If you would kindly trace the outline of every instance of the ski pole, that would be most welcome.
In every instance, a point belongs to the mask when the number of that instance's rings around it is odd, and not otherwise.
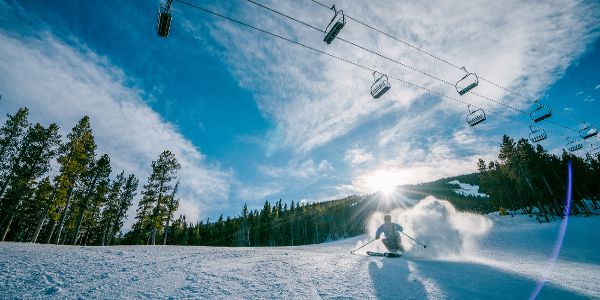
[[[350,252],[352,254],[358,250],[366,246],[376,240],[377,239],[373,239],[369,241],[363,245],[355,249]]]
[[[425,245],[414,239],[410,236],[404,233],[405,232],[400,232],[402,233],[415,242],[421,245],[425,248],[426,248],[426,245]]]

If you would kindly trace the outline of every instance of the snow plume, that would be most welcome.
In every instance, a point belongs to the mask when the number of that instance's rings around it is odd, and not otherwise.
[[[474,242],[488,233],[493,225],[492,221],[485,216],[462,212],[458,212],[450,202],[429,196],[415,204],[413,207],[396,209],[390,212],[392,222],[400,224],[404,229],[404,233],[427,246],[425,249],[411,240],[406,235],[402,235],[402,245],[409,256],[434,257],[440,257],[449,258],[459,256],[470,256],[474,249]],[[384,212],[376,212],[370,218],[367,225],[368,232],[373,235],[383,221]],[[375,242],[372,248],[381,251],[387,250],[381,242]]]

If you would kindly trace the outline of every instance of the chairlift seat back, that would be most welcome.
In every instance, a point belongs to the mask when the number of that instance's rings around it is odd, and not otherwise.
[[[480,123],[486,120],[486,116],[483,110],[482,109],[478,109],[468,114],[466,118],[467,122],[470,126],[475,126]]]
[[[577,141],[569,141],[566,146],[569,151],[574,152],[583,148],[583,144],[581,142]]]
[[[532,120],[536,123],[544,120],[552,116],[552,112],[549,108],[545,106],[539,105],[540,106],[530,112],[530,116]]]
[[[474,73],[469,73],[466,75],[456,83],[455,87],[459,95],[461,95],[461,96],[465,94],[474,88],[478,86],[478,78],[476,74]]]
[[[157,31],[158,36],[163,37],[168,37],[170,29],[172,17],[171,13],[162,7],[159,10],[157,25],[156,29]]]
[[[377,79],[373,84],[371,87],[371,94],[375,100],[379,98],[387,92],[391,87],[391,86],[388,79],[386,75],[383,75]]]
[[[339,33],[341,31],[345,24],[345,20],[344,16],[343,11],[339,10],[341,11],[337,11],[329,24],[326,29],[326,34],[324,38],[324,41],[328,44],[330,44],[335,38]]]
[[[547,138],[547,134],[546,134],[545,130],[535,130],[529,134],[529,137],[531,141],[537,143]]]
[[[579,134],[583,139],[587,139],[595,136],[598,134],[598,130],[595,127],[591,126],[586,126],[585,128],[581,130]]]

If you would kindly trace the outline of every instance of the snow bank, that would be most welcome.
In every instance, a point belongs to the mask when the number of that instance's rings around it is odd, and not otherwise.
[[[450,258],[461,256],[470,256],[474,250],[476,241],[486,235],[492,227],[493,223],[490,217],[457,211],[450,202],[429,196],[410,208],[397,209],[390,212],[393,222],[401,224],[404,229],[404,233],[425,244],[425,248],[413,242],[407,236],[402,236],[402,244],[408,255],[433,258],[438,257]],[[379,212],[372,215],[368,222],[368,232],[373,235],[378,227],[382,224],[384,213]],[[376,243],[373,247],[381,251],[386,251],[382,243]]]

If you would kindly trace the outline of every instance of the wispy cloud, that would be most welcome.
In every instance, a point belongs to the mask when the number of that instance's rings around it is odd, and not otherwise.
[[[396,175],[399,182],[413,183],[474,170],[478,158],[491,159],[500,137],[491,133],[502,129],[503,133],[527,136],[529,129],[512,120],[501,120],[498,115],[489,114],[487,123],[470,129],[464,121],[467,111],[466,106],[446,99],[433,98],[423,91],[392,80],[392,88],[382,99],[374,101],[369,94],[372,76],[360,69],[226,22],[217,21],[215,26],[208,25],[213,36],[226,50],[223,55],[242,86],[254,91],[261,110],[278,124],[269,141],[268,154],[279,151],[296,153],[288,167],[261,166],[262,172],[275,176],[284,174],[306,178],[315,172],[314,162],[304,159],[329,147],[347,147],[342,160],[349,165],[345,181],[337,185],[347,191],[369,192],[364,180],[382,169]],[[368,2],[347,0],[335,5],[346,12],[391,33],[480,74],[493,81],[532,97],[539,97],[598,36],[599,3],[573,0],[554,4],[514,0],[474,7],[469,1],[392,3],[374,5]],[[459,99],[452,87],[338,41],[325,46],[319,33],[250,5],[241,7],[236,12],[251,23],[266,29],[301,41],[311,46],[360,63]],[[461,72],[349,21],[339,35],[453,83],[462,76]],[[263,1],[271,6],[324,29],[331,17],[331,11],[300,1]],[[509,96],[502,90],[482,82],[476,92],[522,109],[528,109],[529,104],[521,99]],[[471,95],[465,95],[461,100],[486,108],[486,113],[495,112],[515,118],[518,113]],[[335,194],[339,191],[325,186],[321,194]],[[363,146],[359,150],[353,145],[358,139]],[[369,125],[379,130],[364,130]]]
[[[308,159],[303,161],[291,161],[287,166],[281,167],[261,165],[257,168],[264,174],[274,178],[307,179],[318,175],[321,176],[328,172],[333,170],[333,166],[326,160],[322,160],[317,163],[312,159]]]
[[[355,165],[362,164],[366,162],[372,161],[374,159],[372,154],[360,148],[352,148],[354,149],[350,149],[346,152],[345,159],[345,160]]]
[[[474,171],[478,158],[494,159],[500,132],[526,137],[529,128],[491,113],[506,113],[502,107],[472,95],[458,96],[454,88],[336,40],[330,46],[322,43],[322,34],[280,18],[247,3],[232,4],[221,1],[208,4],[213,8],[272,31],[304,42],[311,46],[485,108],[489,120],[473,129],[466,124],[467,106],[435,96],[393,80],[391,90],[377,101],[368,94],[373,80],[368,72],[290,44],[211,17],[195,10],[176,10],[182,28],[199,41],[197,46],[223,59],[241,86],[252,93],[262,114],[275,124],[270,131],[259,133],[256,143],[264,146],[268,160],[255,167],[266,178],[259,184],[242,183],[231,179],[235,173],[208,162],[202,153],[145,104],[144,93],[129,85],[125,74],[89,50],[65,45],[51,36],[25,41],[7,37],[0,41],[0,51],[11,54],[9,63],[0,63],[6,75],[0,82],[11,98],[40,108],[33,113],[49,121],[59,120],[67,130],[84,113],[91,114],[102,151],[109,152],[116,166],[147,176],[150,161],[165,147],[175,148],[185,162],[182,210],[189,214],[229,206],[240,207],[240,203],[227,203],[228,196],[258,201],[294,189],[307,201],[324,200],[350,193],[372,192],[368,181],[381,172],[399,183],[413,183]],[[426,1],[373,3],[355,0],[343,0],[335,5],[352,15],[455,63],[528,96],[539,97],[598,36],[600,4],[593,1],[570,0],[550,3],[511,0],[474,6],[468,1]],[[463,73],[348,20],[340,36],[451,82],[458,80]],[[322,28],[331,20],[331,11],[305,1],[265,1],[266,4]],[[529,107],[522,99],[507,96],[506,92],[482,81],[477,92],[519,108]],[[118,139],[123,133],[140,138]],[[5,108],[13,110],[19,105],[13,101]],[[507,112],[508,117],[515,118],[517,113]],[[217,44],[205,35],[210,33]],[[310,190],[303,188],[316,183]]]
[[[595,4],[577,1],[569,1],[560,5],[519,1],[474,7],[468,2],[443,2],[385,3],[385,9],[356,0],[337,4],[349,14],[357,15],[398,36],[407,38],[422,47],[458,63],[467,63],[470,69],[528,95],[537,95],[560,76],[572,60],[576,58],[598,34],[591,34],[597,14],[590,10]],[[284,129],[283,143],[278,146],[305,152],[326,144],[369,121],[375,120],[386,112],[397,111],[416,100],[423,92],[393,81],[391,90],[382,100],[374,101],[368,93],[371,80],[370,74],[326,57],[230,24],[218,22],[219,26],[212,29],[213,34],[227,49],[225,56],[242,85],[258,92],[261,109],[275,119]],[[253,6],[243,7],[244,16],[253,23],[272,31],[296,38],[318,48],[399,76],[404,79],[453,95],[452,88],[337,41],[328,46],[323,45],[321,35],[300,25],[283,20]],[[349,21],[340,34],[345,38],[360,42],[368,47],[454,82],[462,74],[436,61]],[[277,1],[270,5],[315,25],[324,27],[329,20],[331,12],[299,1]],[[521,99],[505,98],[502,90],[483,84],[477,91],[520,107],[525,105]],[[461,117],[464,108],[445,99],[442,104],[448,110],[461,113],[450,117]],[[496,108],[493,104],[469,95],[466,100],[477,104]],[[399,117],[398,123],[415,117],[409,113]],[[484,17],[473,19],[473,14]],[[524,13],[514,14],[515,9]]]
[[[39,37],[15,38],[0,32],[0,75],[0,87],[3,92],[2,111],[11,112],[22,106],[30,107],[32,120],[45,123],[58,122],[64,136],[83,115],[90,116],[99,153],[109,153],[114,171],[124,170],[137,175],[143,185],[150,171],[150,162],[156,159],[162,150],[169,149],[174,152],[183,167],[180,172],[181,184],[180,194],[181,200],[180,212],[185,214],[192,220],[196,220],[202,211],[219,208],[219,203],[228,198],[230,173],[208,163],[204,155],[171,124],[165,121],[145,103],[144,92],[126,83],[130,81],[119,68],[112,66],[107,59],[80,45],[70,46],[50,34],[43,34]],[[133,218],[135,204],[129,212],[129,223]]]
[[[282,188],[275,186],[245,186],[241,185],[236,191],[238,198],[244,201],[249,201],[264,200],[268,197],[282,192]],[[272,200],[271,198],[267,200]]]

